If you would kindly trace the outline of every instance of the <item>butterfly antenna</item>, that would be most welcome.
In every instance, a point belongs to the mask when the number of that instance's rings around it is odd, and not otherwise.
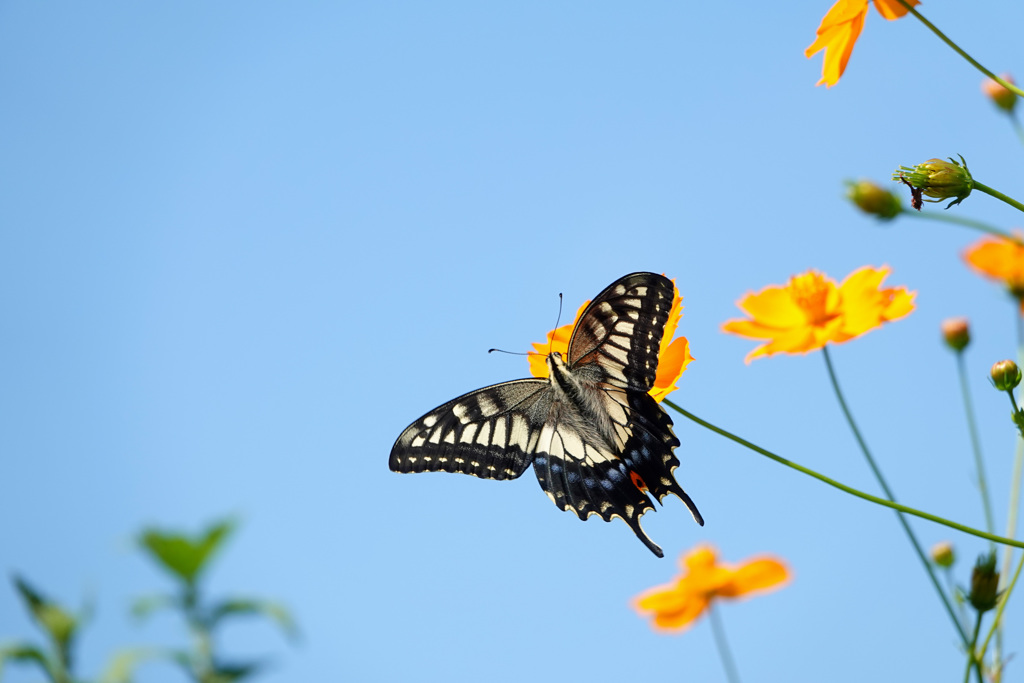
[[[562,312],[563,302],[563,294],[559,292],[559,304],[558,315],[556,319],[556,323],[554,328],[552,332],[551,339],[549,343],[549,348],[548,355],[550,356],[552,352],[555,335],[558,329]]]

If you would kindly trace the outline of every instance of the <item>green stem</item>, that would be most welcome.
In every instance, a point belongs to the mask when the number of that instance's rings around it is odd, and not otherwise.
[[[1022,478],[1022,471],[1024,471],[1024,440],[1016,439],[1015,455],[1011,478],[1011,484],[1007,517],[1006,532],[1007,537],[1014,537],[1016,533]],[[1014,313],[1017,342],[1017,364],[1024,366],[1024,318],[1020,313],[1021,301],[1014,299]],[[1002,627],[997,614],[997,620],[993,627],[998,627],[994,658],[994,665],[997,669],[1001,666],[1002,648]],[[1013,552],[1011,548],[1004,548],[1001,566],[1001,575],[1004,585],[1013,560]]]
[[[895,502],[895,496],[881,472],[856,424],[839,385],[830,356],[828,346],[823,346],[822,350],[831,383],[843,413],[860,448],[882,490],[890,501]],[[936,576],[933,568],[908,522],[901,512],[897,512],[898,520],[911,543],[921,563],[929,577],[949,616],[956,626],[959,633],[963,636],[962,627],[945,592]]]
[[[1024,240],[1017,236],[976,220],[961,217],[957,214],[943,213],[927,211],[918,211],[910,209],[902,209],[899,215],[904,216],[928,219],[962,225],[995,236],[1020,244],[1024,243]]]
[[[1015,132],[1022,143],[1024,143],[1024,128],[1021,124],[1015,112],[1011,112],[1009,115],[1010,120]]]
[[[980,440],[977,430],[972,403],[969,390],[963,352],[961,350],[956,352],[957,368],[966,417],[977,471],[977,482],[983,504],[986,522],[986,530],[992,534],[995,530],[994,519],[989,495],[981,450]]]
[[[969,683],[971,670],[975,668],[977,662],[975,650],[976,645],[980,632],[982,613],[978,613],[976,622],[972,637],[967,652],[967,665],[963,679],[964,683]]]
[[[1022,556],[1012,579],[1008,587],[1002,592],[993,623],[979,652],[983,656],[993,636],[1001,626],[1001,618],[1006,605],[1019,578],[1024,567],[1024,556]],[[998,659],[996,663],[998,666]]]
[[[979,63],[918,12],[905,0],[898,0],[902,5],[928,28],[938,37],[973,66],[987,76],[1001,85],[1019,96],[1024,97],[1024,92],[1015,85],[1006,81],[993,73]]]
[[[962,600],[956,600],[956,587],[953,579],[951,567],[943,567],[943,572],[946,584],[948,590],[948,594],[954,598],[954,602],[957,608],[957,612],[960,623],[963,625],[967,623],[967,617]]]
[[[740,679],[732,656],[728,645],[718,612],[712,604],[708,611],[713,633],[714,639],[725,669],[727,678],[730,683],[740,683]]]
[[[972,180],[972,189],[978,190],[1002,201],[1023,212],[1024,212],[1024,204],[1021,203],[1014,199],[1009,197],[998,191],[985,185],[977,180]]]
[[[866,493],[837,481],[799,464],[777,455],[742,438],[712,424],[687,411],[668,399],[664,399],[662,403],[672,408],[688,419],[718,434],[783,465],[807,475],[851,495],[884,507],[903,512],[983,539],[990,540],[1002,545],[1008,545],[1018,548],[1024,548],[1024,541],[1007,538],[992,534],[925,512],[882,498]],[[966,633],[963,640],[966,642]]]

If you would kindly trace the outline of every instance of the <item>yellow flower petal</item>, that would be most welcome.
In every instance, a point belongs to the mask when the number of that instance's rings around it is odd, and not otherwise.
[[[689,351],[688,340],[683,336],[672,341],[661,355],[654,385],[649,393],[656,401],[660,402],[670,393],[678,388],[676,384],[687,366],[693,359]]]
[[[990,279],[1003,283],[1010,292],[1024,303],[1024,246],[1011,240],[999,238],[983,238],[964,251],[963,258],[973,270]]]
[[[735,571],[729,584],[721,590],[720,596],[734,598],[744,596],[752,593],[781,588],[790,578],[789,572],[784,564],[774,558],[763,558],[746,561]]]
[[[823,19],[817,31],[817,39],[805,51],[805,56],[810,57],[823,49],[825,50],[822,77],[816,85],[826,84],[829,88],[836,84],[844,72],[856,42],[862,30],[867,10],[867,0],[839,0],[830,9]]]
[[[909,10],[901,3],[897,0],[874,0],[875,7],[882,16],[888,20],[894,20],[903,17]],[[915,7],[921,3],[917,0],[908,0],[908,4]]]
[[[769,286],[756,293],[749,293],[737,302],[737,306],[766,326],[787,327],[803,322],[804,314],[790,295],[787,286]]]

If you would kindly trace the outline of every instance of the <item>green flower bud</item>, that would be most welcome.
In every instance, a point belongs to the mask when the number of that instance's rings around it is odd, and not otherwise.
[[[1009,391],[1017,387],[1021,381],[1022,374],[1020,369],[1014,361],[1010,360],[1004,360],[998,362],[993,365],[990,372],[993,383],[996,389],[1000,391]]]
[[[866,213],[877,216],[881,220],[891,220],[902,212],[901,203],[897,195],[868,180],[861,180],[856,182],[847,181],[847,191],[846,196],[857,206]]]
[[[951,318],[942,322],[941,327],[942,334],[945,341],[948,346],[955,351],[960,352],[969,344],[970,340],[969,326],[967,318]]]
[[[953,160],[932,159],[913,167],[900,166],[893,174],[893,179],[907,184],[931,199],[926,201],[937,202],[947,199],[955,198],[946,208],[961,203],[973,190],[973,179],[962,156],[960,164]]]
[[[996,558],[994,551],[980,555],[972,572],[970,591],[968,595],[968,601],[980,614],[992,609],[997,605],[999,596],[998,586],[999,582],[999,572],[995,570]]]
[[[982,84],[982,90],[996,106],[1008,113],[1012,113],[1017,103],[1017,95],[992,79],[986,79]],[[1003,80],[1011,84],[1016,84],[1010,75],[1005,73],[1000,76]]]
[[[944,541],[936,544],[931,548],[930,553],[932,562],[938,566],[944,568],[950,568],[955,562],[955,553],[952,543],[948,541]]]

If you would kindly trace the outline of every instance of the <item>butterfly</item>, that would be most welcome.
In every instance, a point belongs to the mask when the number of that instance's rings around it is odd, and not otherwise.
[[[672,431],[672,419],[648,393],[656,378],[660,345],[675,293],[673,282],[661,275],[641,271],[620,278],[595,297],[580,316],[569,341],[566,358],[556,351],[546,357],[549,377],[521,379],[492,385],[460,396],[423,415],[403,431],[392,448],[389,465],[393,472],[447,471],[500,480],[519,478],[531,464],[542,488],[559,509],[574,511],[583,521],[595,514],[607,521],[619,516],[654,554],[663,558],[663,551],[641,530],[640,517],[653,506],[650,495],[660,502],[671,493],[681,498],[697,523],[703,526],[703,519],[693,502],[674,478],[673,472],[680,464],[673,451],[680,443]]]

